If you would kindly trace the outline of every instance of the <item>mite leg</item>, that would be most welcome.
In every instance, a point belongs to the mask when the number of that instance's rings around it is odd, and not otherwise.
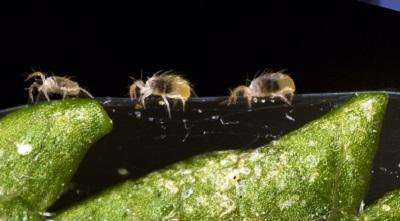
[[[41,77],[39,78],[43,81],[41,82],[44,82],[46,77],[44,73],[40,72],[35,72],[31,74],[24,80],[27,81],[32,78],[37,77]]]
[[[143,107],[143,109],[146,109],[146,106],[145,101],[146,97],[142,96],[141,96],[139,100]]]
[[[138,87],[141,91],[145,86],[145,85],[143,81],[139,80],[137,81],[136,81],[131,85],[129,89],[129,94],[132,101],[133,99],[138,97],[136,91]]]
[[[41,86],[36,82],[35,82],[28,88],[27,88],[29,95],[29,97],[32,103],[36,102],[35,101],[33,97],[33,94],[34,90],[39,88]]]
[[[246,94],[245,96],[247,99],[247,103],[249,108],[251,109],[252,107],[252,98],[253,98],[251,94]]]
[[[272,94],[271,97],[272,99],[277,98],[278,98],[285,102],[286,104],[291,105],[291,100],[288,99],[285,95],[281,94]]]
[[[94,98],[88,91],[82,88],[80,88],[78,89],[92,99]]]
[[[145,99],[151,95],[152,93],[152,91],[150,90],[144,90],[144,93],[140,96],[139,101],[142,103],[143,109],[146,109],[145,103]]]
[[[50,102],[49,94],[48,96],[47,90],[43,90],[39,89],[39,93],[43,93],[43,94],[48,102],[49,100]]]
[[[289,105],[293,104],[292,103],[293,95],[294,97],[293,90],[290,88],[286,88],[282,89],[279,93],[275,93],[271,95],[271,98],[275,98],[276,97],[282,100]]]
[[[33,88],[29,88],[29,98],[32,103],[34,103],[33,92]]]
[[[62,100],[64,100],[66,98],[67,94],[67,90],[63,90]]]
[[[137,88],[137,84],[136,82],[132,84],[129,89],[129,93],[131,101],[133,101],[134,97],[136,100],[137,96],[136,90]]]
[[[231,93],[228,99],[228,104],[226,105],[230,106],[232,104],[236,104],[237,102],[238,96],[237,94],[239,93],[238,88],[235,88]]]
[[[291,106],[294,95],[293,93],[288,93],[283,95],[286,99],[288,104],[290,104]]]
[[[183,97],[179,97],[180,102],[181,100],[182,106],[182,110],[184,113],[185,110],[186,102]]]
[[[36,99],[35,103],[37,103],[41,98],[43,94],[42,92],[38,92],[37,96],[36,94]]]
[[[165,95],[160,96],[162,97],[162,98],[165,103],[167,109],[168,115],[170,119],[172,118],[171,113],[170,105]]]
[[[251,108],[252,102],[252,95],[251,90],[247,87],[242,85],[237,87],[232,91],[230,96],[228,100],[228,105],[235,104],[237,103],[237,100],[239,96],[243,96],[247,98],[247,100],[249,108]]]
[[[283,94],[286,99],[287,97],[288,103],[289,104],[290,104],[291,106],[294,95],[294,90],[291,88],[284,88],[282,92],[282,94]]]

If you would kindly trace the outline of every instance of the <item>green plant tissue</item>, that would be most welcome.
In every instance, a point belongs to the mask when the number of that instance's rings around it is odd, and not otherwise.
[[[32,106],[27,106],[9,114],[0,120],[0,200],[4,199],[21,202],[32,211],[39,212],[45,211],[64,191],[79,165],[81,160],[91,145],[106,134],[111,131],[112,123],[107,114],[99,103],[93,100],[81,100],[54,101]],[[3,203],[0,207],[5,211],[7,207]]]
[[[400,189],[388,193],[374,204],[368,207],[367,208],[361,215],[359,221],[399,221],[400,219]]]
[[[356,218],[360,204],[367,192],[370,180],[372,163],[379,141],[381,126],[388,99],[385,93],[366,93],[355,97],[337,109],[266,145],[256,149],[239,151],[235,150],[219,151],[197,156],[151,173],[137,180],[131,180],[111,188],[58,214],[55,220],[141,220],[145,221],[174,220],[264,220],[278,221],[298,220],[352,220]]]

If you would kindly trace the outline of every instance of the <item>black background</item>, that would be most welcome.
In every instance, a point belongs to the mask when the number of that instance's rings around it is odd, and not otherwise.
[[[0,109],[28,102],[27,94],[24,88],[30,85],[22,80],[33,70],[39,70],[54,74],[75,76],[76,80],[96,96],[127,96],[127,88],[131,82],[128,76],[140,77],[141,69],[146,77],[159,69],[173,69],[181,72],[192,81],[199,96],[219,96],[228,95],[229,89],[246,82],[246,78],[251,78],[256,71],[264,68],[287,69],[296,81],[299,93],[388,89],[400,88],[400,13],[354,1],[321,1],[317,2],[301,1],[282,1],[258,3],[251,1],[209,1],[205,0],[191,1],[167,1],[157,0],[135,1],[108,1],[104,0],[72,2],[39,1],[1,1],[0,6],[0,66],[1,70]]]

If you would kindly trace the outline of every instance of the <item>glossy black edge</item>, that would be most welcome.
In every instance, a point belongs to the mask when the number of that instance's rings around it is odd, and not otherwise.
[[[356,92],[335,92],[319,93],[297,94],[294,97],[294,101],[304,99],[317,97],[321,97],[321,98],[325,97],[348,96],[353,96],[358,94],[382,92],[387,94],[390,96],[400,96],[400,92],[392,91],[360,91]],[[95,99],[101,103],[105,106],[123,106],[134,103],[138,103],[137,99],[132,100],[126,97],[96,97]],[[188,103],[211,102],[226,101],[228,98],[228,96],[215,96],[213,97],[191,97]],[[29,105],[21,105],[0,110],[0,114],[12,112],[13,111],[27,106]],[[296,103],[292,104],[295,105]]]

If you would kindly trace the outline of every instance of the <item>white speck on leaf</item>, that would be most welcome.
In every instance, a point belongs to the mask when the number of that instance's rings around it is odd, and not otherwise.
[[[247,175],[250,174],[251,170],[249,168],[245,167],[241,168],[240,169],[240,173]]]
[[[79,112],[76,117],[76,119],[81,120],[85,119],[84,113],[83,112]]]
[[[386,212],[391,210],[391,207],[388,205],[385,204],[383,205],[382,206],[383,211],[387,211]]]
[[[366,114],[367,121],[370,122],[372,119],[372,114],[371,116],[373,102],[372,100],[368,100],[364,102],[361,105],[361,107],[365,110]]]
[[[32,146],[29,144],[24,144],[18,143],[17,145],[16,143],[17,149],[18,154],[22,155],[26,155],[30,153],[32,150]]]
[[[279,141],[275,140],[271,141],[271,143],[274,147],[275,146],[279,145]]]
[[[51,217],[57,215],[55,213],[49,212],[39,212],[39,214],[45,217]]]
[[[362,213],[364,210],[365,206],[365,202],[363,201],[361,201],[360,208],[359,209],[359,213]]]
[[[193,193],[193,189],[191,188],[189,188],[186,192],[184,198],[189,198]]]
[[[224,159],[223,158],[220,162],[220,165],[223,166],[227,165],[229,162],[228,160]]]
[[[192,170],[188,169],[184,170],[180,170],[179,173],[180,174],[184,175],[188,175],[192,174]]]
[[[263,157],[263,155],[264,154],[260,153],[259,149],[256,149],[256,150],[252,152],[250,159],[253,161],[256,161]]]
[[[257,165],[256,167],[255,165],[254,172],[255,170],[255,175],[259,177],[260,175],[261,177],[262,172],[262,168],[261,167]]]
[[[318,144],[317,141],[311,140],[311,142],[310,140],[308,144],[311,146],[316,146]]]
[[[299,200],[299,196],[297,195],[295,195],[290,198],[283,201],[279,202],[278,207],[279,205],[280,210],[284,210],[289,208],[293,205]]]
[[[169,180],[168,180],[166,181],[165,181],[164,185],[166,189],[168,189],[170,192],[175,194],[176,193],[179,191],[178,187],[176,187],[173,181]]]

